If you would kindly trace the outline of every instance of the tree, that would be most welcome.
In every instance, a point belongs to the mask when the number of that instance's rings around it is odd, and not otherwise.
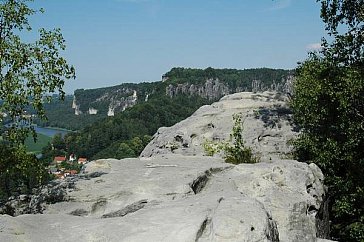
[[[32,188],[36,187],[40,184],[44,183],[49,179],[49,175],[45,169],[43,164],[37,160],[35,156],[31,154],[27,154],[25,149],[22,147],[17,149],[13,147],[6,146],[0,145],[0,153],[1,157],[0,164],[0,201],[5,200],[9,197],[13,195],[17,195],[32,192]]]
[[[65,79],[75,78],[75,70],[59,53],[65,49],[65,42],[59,29],[48,31],[44,29],[39,29],[39,39],[32,43],[28,43],[22,39],[28,34],[32,36],[33,32],[28,20],[28,17],[38,12],[43,12],[42,9],[38,11],[31,9],[27,4],[33,0],[0,0],[0,98],[2,102],[0,109],[1,113],[11,119],[11,126],[3,135],[4,139],[16,144],[23,143],[28,133],[31,131],[35,134],[31,127],[33,116],[26,113],[26,108],[30,107],[34,110],[38,117],[44,119],[46,118],[43,106],[44,101],[47,100],[50,93],[59,92],[61,98],[65,97],[62,89]]]
[[[331,230],[331,236],[340,241],[364,241],[364,235],[364,149],[364,40],[363,36],[364,6],[364,0],[321,0],[321,17],[326,25],[326,29],[333,40],[322,39],[323,50],[319,53],[311,53],[308,59],[298,66],[296,73],[295,92],[291,105],[293,109],[295,121],[303,129],[295,144],[296,152],[296,158],[301,161],[314,162],[320,166],[325,176],[325,182],[329,189],[330,210],[332,223]]]
[[[21,188],[20,192],[31,192],[31,189],[45,182],[45,165],[33,156],[26,153],[23,144],[30,131],[36,139],[36,135],[32,123],[34,116],[25,111],[31,109],[39,118],[46,119],[43,104],[50,99],[49,95],[58,91],[62,99],[64,95],[62,88],[66,79],[75,78],[75,70],[59,53],[65,49],[65,42],[59,29],[48,31],[44,29],[39,29],[39,38],[34,42],[28,42],[24,40],[34,38],[34,34],[28,20],[30,16],[43,10],[34,10],[27,5],[33,0],[0,0],[0,115],[0,120],[2,124],[6,121],[11,126],[2,130],[2,138],[0,142],[0,179],[6,183],[1,182],[0,191],[0,199],[4,199]]]
[[[321,2],[321,17],[325,24],[325,28],[329,35],[334,39],[331,43],[323,37],[323,45],[324,47],[323,52],[326,58],[328,58],[333,62],[344,65],[354,67],[362,67],[364,63],[364,0],[316,0]]]

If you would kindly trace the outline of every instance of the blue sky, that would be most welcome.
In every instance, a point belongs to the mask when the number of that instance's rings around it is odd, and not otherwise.
[[[64,54],[71,64],[75,65],[77,78],[66,83],[65,92],[70,93],[79,88],[92,88],[115,85],[125,82],[158,81],[164,73],[175,67],[206,68],[210,66],[216,68],[235,68],[239,69],[265,67],[291,69],[296,67],[296,63],[305,59],[309,50],[317,47],[325,30],[319,17],[320,5],[313,0],[149,0],[35,0],[33,6],[44,8],[46,12],[41,15],[37,14],[30,19],[35,28],[42,27],[48,28],[61,27],[68,48]]]

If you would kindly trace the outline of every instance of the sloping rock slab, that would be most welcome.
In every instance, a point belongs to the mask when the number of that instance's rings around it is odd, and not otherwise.
[[[150,158],[115,160],[100,160],[89,163],[86,168],[86,173],[75,184],[75,189],[68,193],[69,201],[48,205],[43,214],[12,217],[6,215],[0,216],[0,241],[211,241],[315,241],[317,232],[314,224],[318,221],[315,215],[321,204],[324,193],[322,172],[314,165],[309,165],[295,161],[285,161],[277,160],[269,163],[245,164],[234,166],[225,163],[220,158],[174,155],[163,155]],[[98,176],[89,176],[97,172]]]
[[[154,155],[163,154],[204,155],[203,145],[207,140],[212,141],[227,141],[231,132],[233,124],[233,115],[238,113],[242,114],[244,122],[244,129],[243,134],[246,145],[252,148],[254,152],[266,160],[280,158],[285,158],[290,152],[292,147],[286,143],[297,135],[290,123],[291,115],[286,105],[285,98],[278,93],[270,92],[259,93],[245,92],[225,96],[220,101],[199,108],[193,115],[171,127],[163,127],[158,130],[153,139],[146,147],[141,154],[142,157],[149,157]]]

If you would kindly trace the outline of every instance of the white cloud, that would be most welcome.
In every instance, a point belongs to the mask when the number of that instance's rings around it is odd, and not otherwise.
[[[293,0],[273,0],[274,4],[273,6],[267,9],[267,11],[275,11],[283,9],[285,9],[291,6]]]
[[[306,47],[307,50],[313,51],[317,51],[321,49],[322,48],[321,43],[310,43],[312,44],[308,44]]]

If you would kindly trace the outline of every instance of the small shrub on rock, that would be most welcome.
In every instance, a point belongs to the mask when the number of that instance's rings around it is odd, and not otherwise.
[[[215,142],[207,140],[204,142],[203,147],[205,152],[207,156],[212,156],[223,151],[224,155],[225,162],[234,164],[249,163],[255,163],[259,162],[259,158],[254,155],[251,148],[245,146],[243,136],[243,128],[242,113],[238,114],[234,114],[233,117],[234,124],[233,127],[232,132],[230,135],[230,142]]]

